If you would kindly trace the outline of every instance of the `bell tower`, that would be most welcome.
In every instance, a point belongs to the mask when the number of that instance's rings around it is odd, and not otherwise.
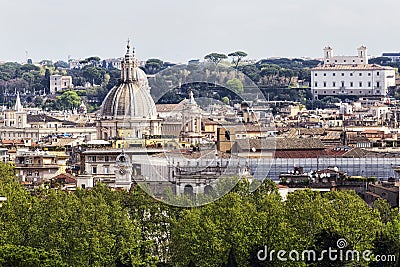
[[[333,51],[332,47],[328,46],[324,48],[324,64],[328,64],[332,63],[331,60],[333,57]]]
[[[128,155],[123,151],[122,151],[120,155],[116,158],[115,171],[116,178],[115,179],[115,188],[122,188],[126,190],[127,191],[129,191],[132,183],[132,166],[131,161]]]
[[[201,110],[196,102],[192,91],[189,92],[189,97],[183,105],[182,116],[182,126],[180,140],[191,143],[193,145],[199,144],[202,138],[202,128],[201,130],[202,124],[201,125],[202,117]]]

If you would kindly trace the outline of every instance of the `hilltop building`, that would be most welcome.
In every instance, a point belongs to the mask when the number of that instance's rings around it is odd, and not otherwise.
[[[73,88],[72,77],[70,76],[55,75],[51,75],[50,78],[50,94],[54,94],[57,92],[68,89]]]
[[[332,47],[328,47],[324,48],[324,61],[323,65],[313,68],[311,72],[311,88],[315,99],[325,96],[335,96],[339,95],[350,96],[386,96],[390,87],[395,86],[395,69],[391,67],[382,66],[374,64],[368,64],[367,49],[364,45],[358,48],[358,56],[334,56]]]

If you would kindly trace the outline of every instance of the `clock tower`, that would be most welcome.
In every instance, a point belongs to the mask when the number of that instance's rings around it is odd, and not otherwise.
[[[122,153],[116,158],[115,173],[116,176],[115,181],[115,188],[122,188],[126,190],[127,191],[129,191],[132,183],[132,165],[129,157],[123,150]]]

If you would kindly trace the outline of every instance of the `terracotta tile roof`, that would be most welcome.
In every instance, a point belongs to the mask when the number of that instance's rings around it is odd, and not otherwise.
[[[156,108],[157,112],[171,112],[179,109],[180,105],[181,104],[156,104]]]
[[[288,138],[299,137],[297,136],[303,135],[312,136],[321,135],[325,134],[326,130],[327,129],[321,128],[291,128],[283,130],[286,131],[285,134]]]
[[[365,65],[357,64],[345,64],[347,65],[339,64],[324,64],[326,65],[319,66],[312,69],[313,70],[394,70],[394,68],[385,66],[386,67],[374,64],[363,64]]]
[[[327,156],[323,150],[278,150],[276,151],[275,152],[275,158],[315,158]]]
[[[199,158],[206,159],[215,159],[215,150],[205,150],[198,152],[191,152],[187,150],[183,150],[181,151],[170,151],[170,152],[155,154],[151,156],[155,157],[164,158],[168,156],[169,157],[174,158],[172,157],[187,159],[201,159]],[[217,156],[219,159],[223,159],[236,158],[238,157],[233,154],[231,154],[222,152],[218,152]]]
[[[56,118],[46,115],[42,114],[36,115],[28,114],[27,117],[27,121],[28,123],[37,122],[62,122],[62,121]]]
[[[352,149],[351,147],[345,146],[332,146],[330,147],[326,147],[325,151],[325,155],[335,157],[340,157]]]
[[[179,111],[181,110],[183,105],[187,102],[188,102],[188,99],[185,99],[181,101],[181,102],[173,104],[156,104],[156,108],[157,112],[166,112]]]
[[[318,150],[322,150],[325,148],[321,140],[314,138],[268,138],[266,139],[240,139],[236,140],[235,144],[239,150],[249,150],[253,148],[260,150],[311,150],[315,149]]]
[[[377,153],[370,152],[364,149],[358,148],[353,148],[353,149],[343,154],[342,157],[347,158],[364,158],[373,156]]]
[[[72,175],[67,173],[63,173],[61,174],[60,174],[56,176],[55,176],[52,178],[50,179],[66,179],[66,183],[67,181],[69,184],[69,182],[73,183],[71,182],[76,182],[76,178]]]
[[[325,148],[323,144],[320,139],[314,138],[276,138],[276,149],[278,150],[291,149],[323,149]]]
[[[324,141],[331,140],[336,140],[340,139],[341,135],[341,132],[339,131],[329,131],[325,133],[327,134],[320,137],[320,139]]]
[[[56,141],[58,142],[54,142],[50,145],[52,146],[56,146],[63,147],[69,145],[75,141],[77,139],[75,138],[61,138]]]

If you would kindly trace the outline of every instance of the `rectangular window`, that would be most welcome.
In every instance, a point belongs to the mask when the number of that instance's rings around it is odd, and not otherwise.
[[[380,88],[380,82],[379,81],[375,84],[377,84],[377,88]]]
[[[362,76],[362,73],[359,73],[359,76]]]
[[[336,76],[336,73],[333,73],[333,76]]]
[[[336,87],[336,82],[333,82],[333,87]]]
[[[92,156],[91,159],[92,162],[96,162],[96,156]]]
[[[104,160],[107,162],[109,161],[109,156],[105,156]]]
[[[353,82],[350,82],[350,87],[353,87]]]
[[[327,83],[325,82],[323,82],[323,86],[326,87],[327,85]]]
[[[109,166],[104,166],[104,172],[105,174],[109,174]]]
[[[341,72],[341,76],[344,76],[346,74],[342,73]]]
[[[359,82],[359,87],[362,87],[362,82]]]
[[[379,74],[381,73],[377,72],[377,76],[381,75]]]
[[[371,82],[369,80],[368,85],[368,87],[371,87]]]
[[[92,174],[97,174],[97,166],[92,166]]]
[[[368,76],[371,76],[371,73],[368,73]]]
[[[345,86],[345,82],[343,80],[341,83],[342,88],[343,87]]]
[[[316,81],[315,83],[315,87],[318,87],[318,83]]]
[[[353,76],[353,73],[350,73],[350,76]]]

